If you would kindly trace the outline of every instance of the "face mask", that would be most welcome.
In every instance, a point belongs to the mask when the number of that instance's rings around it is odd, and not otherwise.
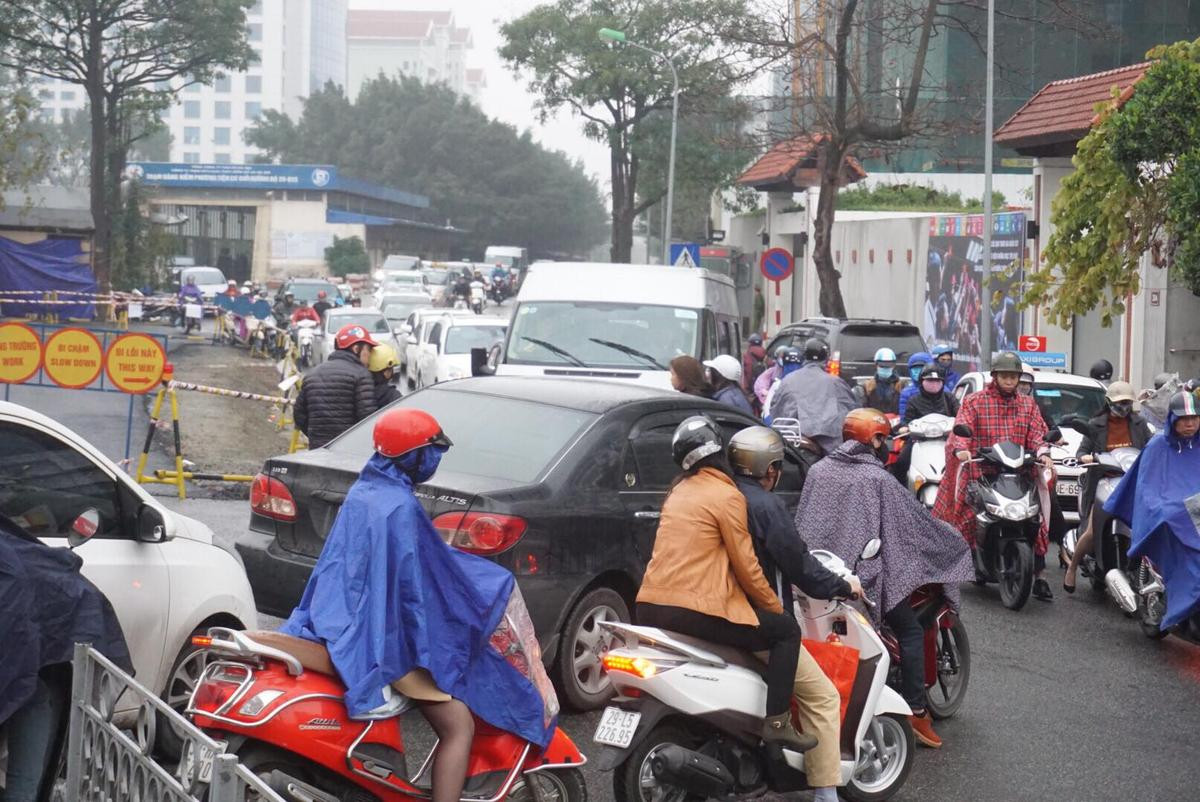
[[[411,454],[406,454],[397,459],[397,463],[401,469],[408,473],[414,484],[420,484],[429,480],[435,473],[446,450],[447,449],[435,446],[426,446]]]
[[[1115,416],[1121,418],[1127,417],[1132,411],[1132,402],[1119,402],[1111,405],[1111,413]]]
[[[920,381],[920,375],[925,365],[918,365],[920,366],[911,367],[909,371],[911,379],[915,382]]]
[[[952,365],[953,361],[952,357],[947,356],[945,357],[940,357],[937,359],[937,363],[944,368],[948,368]]]
[[[892,377],[894,373],[894,369],[891,367],[877,367],[877,377],[881,379],[888,379]]]
[[[886,463],[891,451],[891,442],[890,438],[884,438],[881,444],[873,449],[875,456],[879,459],[881,463]]]
[[[943,382],[939,381],[926,380],[922,382],[922,388],[924,392],[933,395],[941,393],[943,386]]]

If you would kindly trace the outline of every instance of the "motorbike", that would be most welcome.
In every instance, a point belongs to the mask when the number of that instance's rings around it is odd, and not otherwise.
[[[276,358],[278,335],[278,329],[273,316],[260,320],[256,320],[252,327],[251,334],[251,355],[267,358]]]
[[[273,632],[246,633],[214,626],[192,641],[208,651],[209,661],[190,698],[186,713],[283,797],[298,802],[339,802],[370,799],[388,802],[427,800],[430,794],[428,776],[437,745],[410,778],[400,716],[414,706],[410,699],[387,690],[387,702],[364,716],[351,718],[344,704],[345,687],[338,678],[327,651],[321,644]],[[587,802],[581,766],[587,761],[567,735],[557,728],[545,750],[477,719],[464,797],[481,800]]]
[[[318,325],[315,321],[304,319],[294,325],[293,331],[297,349],[297,365],[302,370],[312,367],[315,363],[315,339]]]
[[[941,585],[927,585],[914,592],[910,598],[910,602],[924,631],[925,683],[928,709],[932,717],[939,720],[952,717],[962,705],[969,684],[971,663],[970,646],[965,626],[947,599]],[[899,692],[901,687],[899,642],[885,625],[880,634],[888,650],[891,661],[888,684]]]
[[[509,284],[507,279],[496,278],[492,280],[491,288],[489,294],[491,298],[496,305],[502,304],[509,294]]]
[[[1023,607],[1031,596],[1034,574],[1033,548],[1041,521],[1041,508],[1037,486],[1030,469],[1037,463],[1037,455],[1009,440],[979,449],[969,463],[983,463],[995,469],[995,475],[989,477],[986,473],[966,489],[968,500],[975,511],[977,528],[976,543],[972,553],[976,571],[976,584],[999,583],[1002,604],[1015,612]],[[972,437],[972,430],[965,424],[956,424],[951,431],[961,437]],[[1047,434],[1047,444],[1061,440],[1062,433],[1055,429]],[[958,492],[962,492],[960,471]]]
[[[1108,571],[1105,577],[1106,587],[1110,595],[1124,612],[1137,618],[1140,628],[1145,636],[1157,641],[1171,634],[1200,646],[1200,613],[1167,630],[1162,629],[1161,625],[1166,611],[1167,601],[1165,584],[1161,575],[1152,561],[1144,556],[1138,562],[1130,574],[1115,569]]]
[[[1080,565],[1083,575],[1089,578],[1092,589],[1099,591],[1106,588],[1106,576],[1109,571],[1116,570],[1124,573],[1131,582],[1139,566],[1127,557],[1131,539],[1130,529],[1123,521],[1104,515],[1099,518],[1100,527],[1093,538],[1092,552],[1083,556]],[[1085,471],[1096,471],[1101,472],[1091,509],[1103,504],[1114,491],[1124,475],[1136,460],[1140,452],[1137,448],[1125,447],[1106,453],[1099,454],[1095,462],[1084,464]],[[1079,535],[1077,528],[1066,532],[1063,539],[1063,549],[1068,560],[1073,557]],[[1081,510],[1081,526],[1085,525],[1092,510]]]
[[[476,281],[471,283],[470,288],[470,308],[476,314],[482,314],[486,303],[486,294],[484,286],[481,282]]]
[[[945,446],[954,424],[954,419],[948,416],[932,413],[913,420],[907,426],[906,439],[911,443],[910,462],[906,478],[906,485],[928,509],[933,509],[945,468]]]
[[[799,451],[801,457],[806,466],[810,467],[826,455],[823,449],[817,442],[802,434],[799,420],[795,418],[774,418],[771,423],[771,427],[789,444]]]
[[[727,799],[749,798],[768,792],[790,792],[808,788],[803,755],[777,745],[764,745],[758,737],[765,712],[766,684],[761,675],[765,665],[749,654],[672,632],[615,622],[600,622],[622,645],[606,653],[601,661],[618,694],[603,713],[593,739],[603,749],[597,761],[602,770],[613,770],[615,802],[654,802],[695,797]],[[845,653],[856,668],[842,722],[840,794],[851,800],[887,800],[903,787],[914,761],[915,742],[909,719],[911,708],[886,682],[892,664],[888,649],[865,615],[845,602],[820,600],[797,596],[796,610],[805,633]],[[813,554],[829,569],[843,576],[851,574],[842,560],[828,551],[813,550]],[[881,543],[873,538],[860,559],[877,557]]]

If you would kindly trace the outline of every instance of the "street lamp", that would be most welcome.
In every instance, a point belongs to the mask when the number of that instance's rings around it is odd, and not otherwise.
[[[627,39],[625,32],[603,27],[599,32],[600,38],[605,41],[628,45],[642,50],[664,60],[670,68],[673,80],[672,103],[672,113],[667,188],[665,229],[663,247],[663,265],[670,265],[671,229],[672,225],[676,140],[679,84],[677,71],[671,56]]]
[[[979,341],[980,345],[980,370],[986,372],[990,367],[993,347],[991,299],[993,215],[992,189],[993,185],[993,144],[992,140],[994,120],[994,0],[988,0],[987,11],[985,108],[984,193],[983,201],[984,213],[982,280]]]

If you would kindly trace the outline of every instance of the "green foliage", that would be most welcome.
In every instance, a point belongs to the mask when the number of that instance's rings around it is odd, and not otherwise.
[[[364,274],[370,271],[370,261],[362,239],[356,236],[341,238],[335,236],[333,244],[325,248],[325,261],[332,275],[344,277],[350,274]]]
[[[23,188],[36,181],[45,169],[46,155],[44,144],[36,127],[35,120],[38,104],[24,88],[0,80],[0,191]],[[0,209],[5,204],[0,196]]]
[[[838,209],[845,210],[874,211],[982,212],[984,199],[963,199],[959,192],[951,192],[923,186],[903,184],[882,184],[874,187],[853,187],[842,190],[838,196]],[[1002,210],[1007,202],[1002,192],[993,191],[993,210]]]
[[[166,262],[176,251],[175,238],[165,227],[153,224],[142,215],[149,200],[141,184],[133,182],[129,187],[124,203],[113,217],[113,235],[111,243],[111,259],[112,281],[114,288],[124,290],[146,287],[163,288],[169,285]]]
[[[1127,102],[1118,106],[1115,87],[1113,100],[1098,107],[1099,121],[1080,143],[1073,161],[1076,171],[1065,179],[1052,207],[1054,230],[1045,252],[1046,267],[1032,274],[1024,305],[1043,305],[1050,320],[1067,328],[1074,317],[1099,307],[1105,326],[1124,311],[1124,298],[1139,291],[1142,256],[1150,251],[1173,262],[1172,269],[1194,292],[1200,292],[1200,235],[1194,223],[1200,216],[1200,40],[1155,48],[1147,55],[1154,61]]]
[[[525,246],[538,255],[583,253],[602,239],[604,214],[597,187],[578,164],[535,143],[529,133],[491,119],[471,103],[442,85],[425,85],[410,77],[397,80],[381,77],[364,85],[356,101],[349,100],[331,85],[307,98],[300,120],[269,111],[247,135],[247,141],[284,162],[335,164],[349,175],[429,196],[433,210],[457,227],[467,229],[466,252],[480,257],[486,245],[500,243]]]

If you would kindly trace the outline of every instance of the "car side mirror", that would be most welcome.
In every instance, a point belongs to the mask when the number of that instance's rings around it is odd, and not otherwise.
[[[960,437],[969,438],[973,436],[973,431],[969,425],[962,423],[954,424],[953,431],[954,434]]]
[[[488,353],[487,349],[480,347],[473,347],[470,352],[471,358],[471,376],[479,376],[494,375],[494,369],[489,362]]]
[[[875,558],[879,555],[881,549],[882,543],[880,538],[876,537],[869,540],[865,545],[859,559],[862,560],[871,560]]]
[[[72,523],[70,530],[67,534],[68,545],[70,549],[74,549],[89,541],[99,531],[101,520],[101,513],[95,508],[88,508],[78,515]]]
[[[139,509],[138,518],[137,539],[142,542],[155,543],[164,541],[166,537],[166,529],[165,520],[161,512],[151,505],[145,504]]]

